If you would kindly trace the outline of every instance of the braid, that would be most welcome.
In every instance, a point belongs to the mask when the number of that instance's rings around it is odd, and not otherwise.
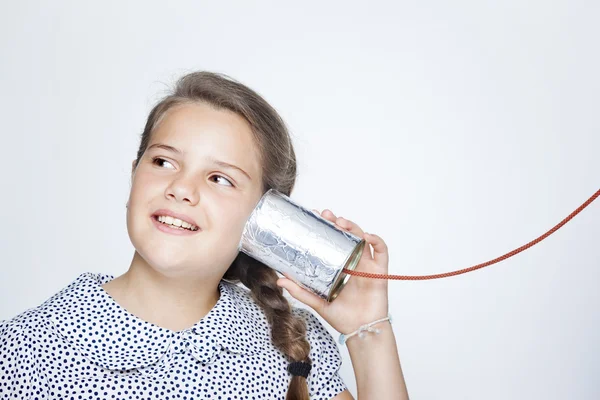
[[[244,253],[240,252],[224,276],[225,279],[235,282],[239,281],[249,288],[253,299],[257,302],[263,310],[271,327],[272,344],[284,353],[290,362],[299,361],[311,363],[309,356],[310,344],[306,338],[306,325],[303,320],[293,315],[291,305],[283,295],[283,289],[276,285],[278,277],[276,272],[259,261],[248,256]],[[308,385],[306,378],[294,375],[289,385],[286,400],[309,400]]]

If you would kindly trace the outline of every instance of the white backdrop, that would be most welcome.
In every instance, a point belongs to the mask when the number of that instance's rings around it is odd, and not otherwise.
[[[599,189],[600,107],[599,6],[597,2],[565,1],[349,2],[169,2],[161,1],[65,2],[3,1],[0,13],[0,94],[2,122],[2,178],[0,251],[2,255],[0,320],[34,307],[86,271],[120,274],[126,271],[133,253],[124,222],[130,170],[150,107],[180,75],[198,69],[224,72],[257,90],[280,112],[293,133],[299,164],[299,179],[291,197],[309,208],[329,209],[382,236],[390,248],[390,273],[408,275],[434,274],[465,268],[505,254],[548,231]],[[599,366],[600,199],[549,238],[506,261],[463,275],[433,281],[390,281],[390,305],[401,361],[411,399],[600,399]],[[342,346],[342,376],[356,397],[356,387],[348,350]]]

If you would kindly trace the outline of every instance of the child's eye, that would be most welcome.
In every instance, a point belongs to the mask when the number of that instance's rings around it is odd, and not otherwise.
[[[169,161],[166,160],[159,157],[155,157],[152,159],[152,163],[154,164],[158,164],[160,167],[160,164],[164,162],[164,163],[168,163],[172,165]]]
[[[172,165],[170,162],[162,158],[158,157],[154,157],[152,160],[152,163],[156,165],[162,166],[163,163],[167,163]],[[212,175],[211,178],[214,177],[218,177],[223,179],[229,183],[229,186],[234,187],[233,183],[228,179],[221,175]]]
[[[231,181],[224,177],[220,175],[212,175],[211,178],[214,177],[218,177],[222,178],[226,181],[229,182],[230,186],[234,187],[232,186],[234,186],[231,182]]]

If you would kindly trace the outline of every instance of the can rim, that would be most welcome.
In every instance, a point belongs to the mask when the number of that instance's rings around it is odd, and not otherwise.
[[[348,270],[352,271],[356,268],[361,257],[366,243],[365,239],[361,239],[361,241],[357,244],[352,252],[348,257],[345,263],[343,268],[339,270],[337,275],[334,279],[334,283],[327,299],[328,303],[334,300],[345,286],[352,275],[347,274],[343,272],[344,268]]]

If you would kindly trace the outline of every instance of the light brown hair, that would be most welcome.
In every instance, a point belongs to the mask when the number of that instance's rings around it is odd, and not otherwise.
[[[150,141],[152,132],[170,108],[181,104],[203,102],[216,108],[232,111],[245,118],[252,130],[254,142],[259,150],[262,172],[262,194],[272,188],[288,196],[291,194],[297,175],[296,159],[291,137],[285,124],[275,109],[253,90],[225,74],[203,71],[196,71],[185,75],[178,79],[173,91],[161,100],[152,108],[143,131],[135,165],[137,166]],[[240,251],[223,278],[234,283],[240,282],[250,289],[251,295],[264,312],[271,327],[272,344],[287,356],[289,362],[300,361],[311,363],[309,356],[310,345],[306,337],[306,326],[303,320],[293,315],[291,306],[283,294],[283,290],[276,283],[278,276],[274,270]],[[286,400],[309,400],[308,385],[306,378],[293,375],[287,393]]]

